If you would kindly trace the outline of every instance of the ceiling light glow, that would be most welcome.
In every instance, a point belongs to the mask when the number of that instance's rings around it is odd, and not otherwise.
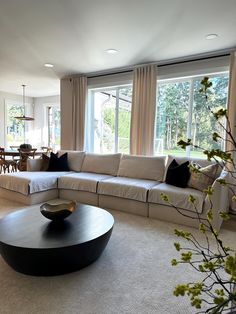
[[[118,52],[118,50],[111,48],[109,49],[108,49],[105,51],[109,54],[117,54]]]
[[[49,68],[53,68],[54,66],[54,65],[49,63],[45,63],[44,66]]]
[[[218,34],[208,34],[204,37],[208,40],[211,40],[217,38],[218,36]]]

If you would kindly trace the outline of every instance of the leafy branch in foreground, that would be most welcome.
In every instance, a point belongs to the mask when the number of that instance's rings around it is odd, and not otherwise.
[[[199,273],[199,281],[182,284],[177,285],[173,292],[175,296],[189,296],[191,305],[197,309],[199,313],[206,313],[213,314],[226,312],[236,310],[236,252],[228,246],[225,246],[219,235],[218,231],[213,228],[213,214],[214,210],[211,198],[214,192],[213,186],[209,186],[204,192],[208,200],[209,207],[204,218],[198,213],[195,196],[189,195],[189,201],[193,207],[195,215],[190,215],[173,204],[167,194],[161,194],[162,200],[172,206],[183,216],[196,220],[201,237],[201,241],[194,236],[191,232],[175,229],[175,234],[181,241],[174,243],[176,251],[180,254],[179,259],[172,259],[171,263],[173,267],[182,264],[187,264]],[[208,107],[215,119],[226,135],[226,140],[215,131],[211,138],[216,142],[223,140],[234,148],[229,151],[223,151],[219,149],[205,150],[201,147],[194,145],[191,139],[184,140],[180,140],[177,144],[183,149],[189,146],[202,150],[208,160],[213,160],[219,164],[221,168],[227,172],[230,179],[219,178],[217,182],[221,185],[227,186],[232,193],[232,202],[236,202],[236,196],[234,192],[236,175],[236,169],[233,156],[236,151],[236,140],[233,135],[226,109],[220,109],[216,112],[212,112],[209,105]],[[209,100],[208,91],[212,84],[207,76],[201,82],[202,87],[199,91],[205,98],[207,106]],[[218,213],[222,220],[228,220],[230,217],[225,209]],[[190,164],[190,172],[198,172],[198,169]],[[208,309],[201,310],[203,305]],[[226,119],[226,124],[221,120]]]

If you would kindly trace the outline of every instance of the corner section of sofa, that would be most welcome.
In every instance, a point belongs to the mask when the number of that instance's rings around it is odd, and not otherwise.
[[[0,197],[8,199],[13,199],[18,202],[28,205],[35,204],[49,200],[58,197],[58,178],[62,175],[64,175],[68,172],[58,172],[36,171],[31,172],[25,171],[27,172],[20,172],[4,174],[0,175]]]
[[[204,192],[191,188],[180,188],[164,183],[161,184],[150,189],[148,198],[149,208],[149,217],[188,226],[197,227],[199,226],[198,216],[202,219],[207,219],[207,213],[210,208],[212,208],[213,214],[213,219],[212,224],[215,229],[219,230],[222,223],[222,219],[219,215],[219,211],[227,212],[229,207],[228,187],[224,185],[221,185],[218,181],[218,179],[223,179],[227,180],[228,174],[226,171],[222,170],[218,178],[215,179],[212,186],[213,190],[213,194],[210,201]],[[208,161],[199,159],[176,158],[179,163],[189,160],[193,160],[202,166],[206,166],[213,163]],[[169,197],[171,204],[169,204],[162,200],[161,192]],[[193,206],[188,199],[191,194],[196,199],[195,203],[196,207]],[[168,157],[167,168],[173,156]]]

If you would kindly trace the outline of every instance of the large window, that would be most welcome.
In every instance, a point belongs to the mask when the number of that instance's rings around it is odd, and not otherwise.
[[[200,85],[203,76],[181,79],[158,81],[156,118],[156,123],[154,145],[155,154],[160,154],[189,155],[199,157],[204,157],[201,149],[195,149],[188,147],[185,151],[177,146],[177,140],[191,138],[194,144],[206,149],[218,148],[223,150],[223,141],[218,143],[213,141],[212,136],[212,132],[222,132],[210,111],[212,110],[213,112],[222,107],[226,107],[227,100],[228,80],[228,72],[216,75],[211,75],[210,78],[213,84],[211,88],[212,92],[209,96],[207,106],[203,95],[199,93]]]
[[[26,143],[30,143],[32,139],[31,133],[32,127],[32,121],[24,121],[16,119],[15,117],[24,115],[24,110],[23,106],[17,103],[10,101],[6,101],[5,110],[6,128],[5,145],[8,149],[12,146],[18,146],[21,144]],[[28,104],[26,104],[26,109],[31,106]]]
[[[113,88],[90,90],[89,95],[89,112],[87,130],[87,134],[89,145],[89,150],[98,153],[115,153],[113,152],[129,153],[130,131],[132,87],[129,84],[128,86],[122,86]]]

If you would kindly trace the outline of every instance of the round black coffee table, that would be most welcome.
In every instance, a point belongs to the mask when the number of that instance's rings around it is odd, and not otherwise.
[[[76,209],[69,217],[62,221],[58,222],[52,222],[40,214],[40,209],[25,209],[11,213],[0,220],[0,252],[5,261],[14,269],[19,272],[31,275],[44,276],[58,275],[78,270],[94,262],[102,253],[108,242],[112,232],[114,221],[113,216],[105,210],[90,205],[78,204]]]

